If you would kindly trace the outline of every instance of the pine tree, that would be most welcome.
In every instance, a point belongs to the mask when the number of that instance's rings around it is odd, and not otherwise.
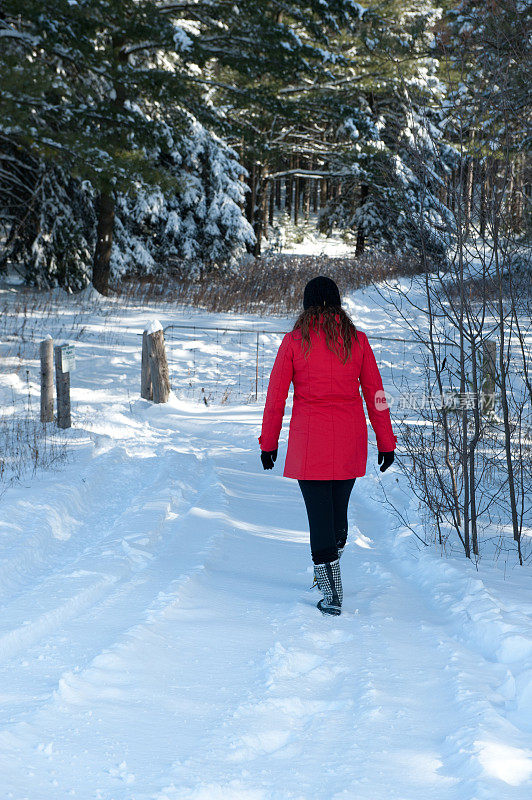
[[[367,243],[396,252],[423,251],[428,258],[440,262],[444,259],[451,217],[440,197],[443,179],[456,159],[453,149],[445,140],[439,115],[430,111],[435,100],[441,101],[446,90],[438,76],[438,62],[434,55],[434,29],[440,17],[440,10],[427,0],[382,0],[371,6],[363,17],[358,37],[353,41],[351,72],[353,84],[340,93],[343,103],[336,102],[341,118],[336,132],[342,145],[330,154],[333,171],[346,174],[341,180],[342,193],[331,200],[324,213],[328,227],[333,224],[357,231],[356,253],[361,255]]]
[[[241,105],[222,89],[217,93],[221,103],[226,104],[233,134],[238,135],[250,178],[247,217],[254,224],[259,249],[268,189],[273,180],[285,179],[303,184],[308,203],[310,180],[322,180],[332,191],[320,217],[319,226],[328,231],[333,224],[357,234],[356,252],[361,254],[367,242],[396,251],[423,248],[440,261],[444,256],[450,217],[439,197],[443,180],[456,158],[443,133],[440,116],[430,110],[430,105],[444,96],[445,88],[437,74],[438,62],[434,51],[433,32],[441,14],[431,0],[382,0],[357,11],[357,18],[327,30],[327,47],[315,61],[314,69],[301,72],[272,91],[270,76],[253,79],[253,86],[269,99],[260,106],[249,104],[245,79],[241,83],[243,101]],[[294,198],[296,216],[298,196]]]
[[[480,173],[481,183],[490,172],[493,177],[506,161],[507,178],[511,184],[511,203],[515,206],[507,218],[515,230],[526,230],[526,222],[522,210],[522,186],[525,181],[525,166],[531,142],[530,110],[532,106],[532,88],[530,80],[532,9],[530,4],[517,0],[502,0],[496,3],[482,3],[477,0],[462,0],[458,4],[448,9],[439,41],[441,56],[447,66],[449,89],[449,106],[448,135],[458,146],[464,161],[461,178],[465,177],[466,211],[467,216],[473,195],[473,172]],[[481,199],[478,205],[482,217],[484,204]],[[483,234],[484,225],[482,220],[479,226]]]
[[[326,32],[358,17],[358,7],[350,0],[298,0],[290,5],[289,19],[284,20],[282,9],[275,0],[259,0],[255,3],[235,4],[219,0],[197,0],[189,4],[159,2],[144,0],[5,0],[0,32],[7,48],[0,65],[6,104],[4,128],[39,155],[70,170],[77,178],[88,179],[98,192],[96,242],[93,267],[93,284],[103,293],[107,292],[111,259],[116,193],[126,191],[135,180],[178,191],[170,166],[172,162],[167,130],[187,132],[187,110],[203,125],[223,124],[223,115],[212,104],[212,92],[218,87],[256,108],[271,106],[274,96],[270,86],[311,72],[316,63],[328,61]],[[254,92],[252,82],[267,75],[271,82],[267,92]],[[220,71],[228,82],[221,84]]]
[[[240,179],[241,168],[236,155],[221,139],[205,129],[198,121],[190,119],[190,133],[180,138],[172,155],[173,166],[169,167],[178,183],[180,190],[163,192],[159,187],[138,186],[133,192],[118,197],[116,211],[116,231],[112,257],[114,269],[117,274],[130,271],[134,265],[141,264],[145,272],[155,271],[160,263],[181,265],[185,263],[196,273],[233,262],[254,241],[253,230],[242,214],[241,207],[244,200],[244,186]]]
[[[299,158],[300,153],[313,151],[313,117],[323,117],[323,110],[314,90],[333,79],[336,71],[345,70],[349,62],[344,55],[347,37],[353,35],[359,27],[364,8],[356,2],[321,2],[273,3],[268,1],[245,5],[244,13],[248,15],[249,42],[257,42],[249,56],[249,66],[237,72],[225,64],[217,64],[215,102],[224,108],[225,130],[241,153],[248,175],[249,191],[246,204],[246,215],[255,232],[254,254],[259,255],[266,216],[268,191],[272,191],[274,174],[288,171],[287,161]],[[325,124],[329,128],[335,117],[330,115]],[[276,65],[275,71],[268,67],[269,59]],[[313,97],[311,101],[308,92],[311,88]],[[257,53],[261,59],[254,63]]]
[[[523,0],[499,0],[495,3],[478,0],[461,0],[448,9],[445,19],[446,25],[440,38],[440,46],[451,73],[451,99],[454,105],[467,108],[473,126],[482,126],[482,135],[490,139],[494,150],[503,143],[516,148],[527,147],[530,143],[530,109],[532,105],[532,89],[530,78],[532,7]]]

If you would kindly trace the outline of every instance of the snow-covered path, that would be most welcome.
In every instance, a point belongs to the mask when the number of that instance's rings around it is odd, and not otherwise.
[[[380,480],[392,496],[405,492],[393,469],[381,477],[372,464],[367,477],[356,482],[350,507],[350,537],[342,563],[345,599],[341,618],[323,618],[315,607],[305,510],[296,482],[281,477],[282,453],[273,473],[261,471],[256,444],[261,406],[201,406],[172,398],[167,406],[91,393],[84,386],[85,419],[92,403],[93,423],[83,433],[88,439],[68,466],[8,492],[3,500],[0,575],[0,796],[17,800],[282,800],[493,800],[524,800],[530,798],[532,767],[532,606],[521,576],[513,585],[487,564],[480,575],[464,560],[441,560],[433,550],[417,550],[414,537],[396,529],[380,495]],[[122,347],[118,369],[135,378],[139,359]],[[114,368],[101,354],[101,370]]]

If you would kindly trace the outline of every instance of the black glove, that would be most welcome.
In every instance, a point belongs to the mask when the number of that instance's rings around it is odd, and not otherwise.
[[[382,464],[379,471],[384,472],[393,464],[394,460],[394,451],[388,452],[380,452],[379,450],[378,457],[378,465]]]
[[[277,457],[278,448],[272,451],[261,451],[261,456],[260,454],[262,465],[265,470],[273,469],[274,463]]]

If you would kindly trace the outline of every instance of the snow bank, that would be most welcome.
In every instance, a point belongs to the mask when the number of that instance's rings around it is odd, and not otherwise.
[[[105,297],[97,291],[93,285],[89,283],[89,285],[75,295],[75,297],[83,301],[94,303],[94,302],[98,302],[107,301],[108,298]]]

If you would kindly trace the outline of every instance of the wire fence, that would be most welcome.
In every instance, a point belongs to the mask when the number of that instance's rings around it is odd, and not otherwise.
[[[171,324],[164,329],[172,388],[178,396],[210,403],[247,403],[262,402],[266,394],[269,377],[276,353],[286,330]],[[417,372],[421,378],[423,365],[420,360],[423,349],[423,339],[408,339],[392,336],[368,334],[386,387],[393,387],[394,391],[399,392],[406,389],[406,377],[410,383]],[[453,343],[439,343],[439,349],[442,360],[447,348],[456,347]]]
[[[277,351],[287,329],[208,326],[189,324],[170,324],[164,330],[172,389],[178,397],[210,404],[264,403],[270,374]],[[459,393],[452,377],[459,373],[459,343],[445,336],[433,336],[430,343],[427,334],[420,332],[410,338],[367,333],[379,367],[387,396],[395,417],[417,419],[423,402],[434,402],[430,381],[435,359],[447,376],[446,394],[454,400]],[[520,343],[508,339],[507,370],[522,382],[523,363]],[[482,352],[479,348],[479,370],[484,369],[481,360]],[[429,346],[435,350],[433,357]]]
[[[179,396],[210,403],[244,402],[249,403],[261,400],[267,388],[267,382],[277,349],[286,331],[270,329],[261,330],[232,327],[219,327],[174,324],[167,326],[164,330],[172,389]]]

